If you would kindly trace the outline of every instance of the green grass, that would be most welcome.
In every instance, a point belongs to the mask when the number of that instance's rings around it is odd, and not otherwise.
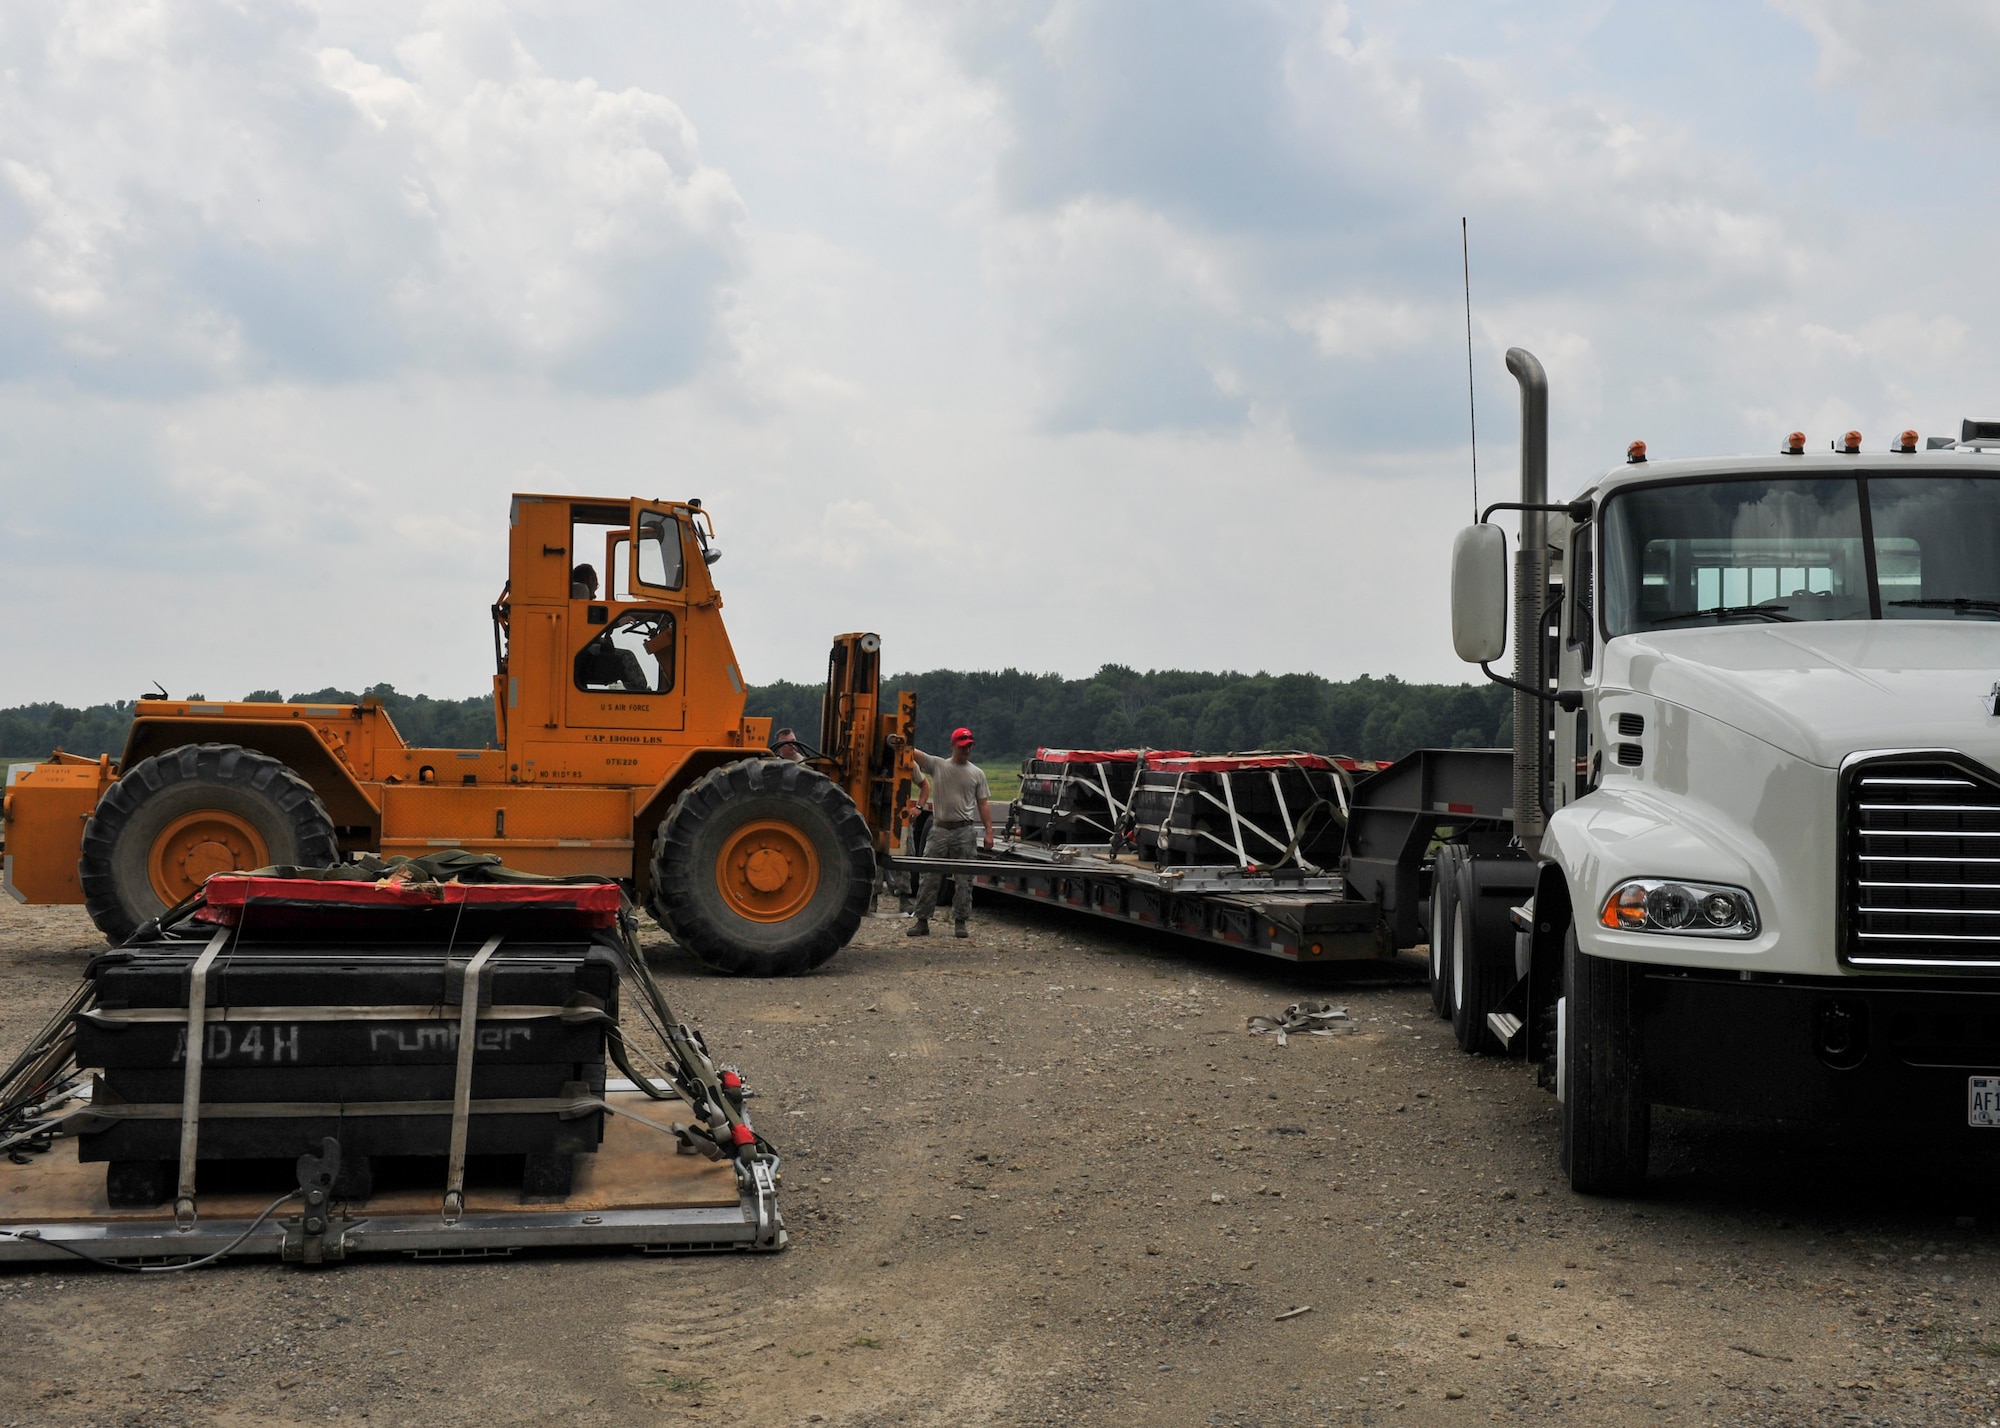
[[[711,1386],[711,1381],[707,1377],[656,1370],[656,1381],[658,1385],[671,1391],[699,1393],[707,1391]]]
[[[992,802],[1004,803],[1020,795],[1021,776],[1018,767],[1011,765],[998,769],[982,765],[986,774]]]

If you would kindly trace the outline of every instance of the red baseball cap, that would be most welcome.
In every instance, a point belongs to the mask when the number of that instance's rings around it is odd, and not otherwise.
[[[950,742],[955,746],[964,745],[972,745],[975,741],[972,732],[969,728],[961,726],[953,731]]]

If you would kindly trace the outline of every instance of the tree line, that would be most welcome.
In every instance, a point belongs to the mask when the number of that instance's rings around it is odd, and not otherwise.
[[[1086,679],[1017,671],[930,671],[885,679],[884,691],[915,690],[918,701],[918,743],[927,749],[945,750],[953,727],[974,729],[982,762],[1018,761],[1040,747],[1109,748],[1142,746],[1210,751],[1283,748],[1392,760],[1420,747],[1504,746],[1511,741],[1511,697],[1497,685],[1410,684],[1389,675],[1338,682],[1307,674],[1148,672],[1108,664]],[[0,710],[0,756],[44,757],[57,747],[86,756],[121,753],[136,706],[132,700],[79,708],[44,702]],[[407,742],[420,747],[481,748],[494,743],[496,732],[490,695],[453,700],[403,694],[382,683],[359,692],[329,688],[290,695],[290,703],[354,703],[365,693],[378,698]],[[821,687],[781,681],[748,688],[746,712],[795,729],[803,741],[817,742]],[[279,702],[278,690],[261,690],[248,700]]]
[[[1511,695],[1497,685],[1412,684],[1388,675],[1337,682],[1314,675],[1223,672],[1146,671],[1108,664],[1091,677],[1075,679],[1012,670],[971,672],[944,670],[894,676],[883,681],[885,706],[895,690],[916,691],[919,746],[943,752],[954,727],[973,729],[982,761],[1021,760],[1038,748],[1173,748],[1212,752],[1255,749],[1295,749],[1390,760],[1422,747],[1483,747],[1511,743]],[[809,744],[818,738],[821,688],[781,681],[751,688],[748,713],[771,715],[775,727],[791,726]]]

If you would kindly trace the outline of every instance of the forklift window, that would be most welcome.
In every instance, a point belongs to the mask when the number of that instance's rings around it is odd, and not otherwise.
[[[588,692],[668,693],[674,686],[676,621],[670,612],[644,609],[625,612],[585,644],[575,657],[575,678],[577,689]]]
[[[635,579],[637,583],[656,589],[678,590],[682,586],[683,567],[680,525],[667,511],[642,510],[639,517],[638,540],[635,550]]]
[[[594,581],[572,577],[569,594],[572,599],[604,599],[617,582],[614,573],[604,568],[608,535],[629,530],[629,512],[625,506],[604,506],[576,503],[571,506],[572,530],[568,558],[573,570],[587,566]]]

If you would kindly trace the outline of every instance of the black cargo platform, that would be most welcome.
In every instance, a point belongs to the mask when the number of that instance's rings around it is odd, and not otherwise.
[[[642,960],[622,889],[607,880],[549,881],[478,868],[464,881],[406,867],[377,880],[344,868],[211,878],[199,902],[93,961],[69,1005],[0,1079],[0,1147],[22,1153],[0,1205],[0,1261],[68,1256],[122,1259],[272,1252],[314,1263],[369,1249],[482,1254],[550,1244],[624,1244],[667,1249],[783,1247],[775,1200],[778,1159],[747,1122],[741,1075],[712,1061],[698,1032],[677,1021]],[[632,998],[633,1025],[649,1028],[663,1077],[641,1076],[619,1019],[621,986]],[[608,1080],[607,1055],[625,1075]]]

